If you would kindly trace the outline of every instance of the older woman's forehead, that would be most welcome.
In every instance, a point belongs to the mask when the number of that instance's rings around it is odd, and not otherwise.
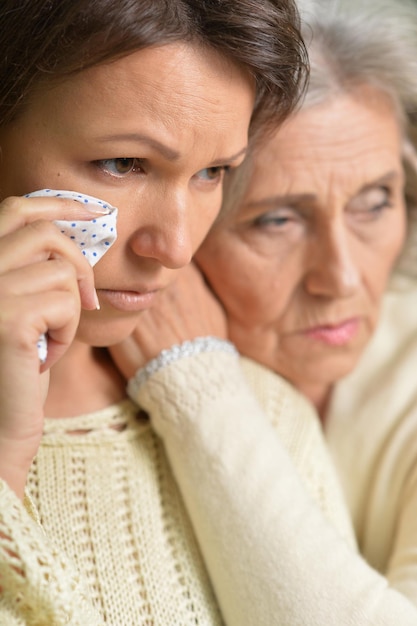
[[[394,109],[387,100],[375,99],[371,101],[346,95],[342,95],[321,105],[304,109],[298,113],[280,129],[273,139],[258,152],[253,165],[253,173],[249,187],[249,192],[270,180],[278,187],[285,182],[290,171],[291,177],[301,181],[320,172],[324,175],[331,176],[338,169],[343,176],[343,169],[348,165],[349,169],[359,167],[370,176],[381,176],[381,168],[394,168],[399,162],[401,157],[402,143],[401,129]]]

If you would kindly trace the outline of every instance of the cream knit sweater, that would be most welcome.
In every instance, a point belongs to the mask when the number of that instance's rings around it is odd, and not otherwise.
[[[361,552],[372,566],[386,577],[386,583],[409,598],[415,606],[413,623],[417,625],[417,283],[402,292],[391,292],[386,295],[378,330],[356,370],[337,386],[327,418],[326,437],[340,475],[354,524]],[[403,624],[393,609],[391,623]]]
[[[354,549],[347,535],[341,537],[306,493],[289,457],[277,445],[270,425],[260,421],[246,420],[229,409],[226,400],[216,406],[216,395],[207,405],[217,410],[209,411],[202,405],[197,412],[187,411],[186,395],[188,370],[184,361],[177,364],[169,379],[159,373],[139,393],[139,402],[151,412],[154,426],[163,440],[175,475],[182,492],[227,624],[231,626],[376,626],[417,626],[416,594],[405,592],[415,587],[416,537],[416,494],[414,478],[416,470],[416,435],[409,441],[405,435],[417,428],[417,422],[411,410],[409,427],[397,429],[403,435],[389,447],[389,438],[378,437],[380,458],[386,454],[385,471],[379,476],[377,467],[362,461],[361,454],[368,460],[373,456],[363,452],[377,427],[379,414],[369,412],[361,420],[362,436],[349,437],[350,427],[354,430],[355,414],[343,414],[344,427],[338,449],[351,451],[343,467],[345,483],[353,476],[352,493],[366,494],[360,504],[373,514],[368,530],[388,540],[387,546],[393,558],[388,563],[388,569],[394,576],[386,578],[384,569],[379,572]],[[264,369],[255,392],[268,410],[275,405],[265,400],[269,397],[268,386],[278,379]],[[390,414],[395,405],[386,401],[395,388],[384,393],[386,419],[392,426],[402,424],[402,415]],[[174,406],[160,411],[169,398],[179,398],[183,410],[179,413]],[[414,376],[408,383],[408,401],[413,407]],[[205,355],[206,367],[215,389],[210,355]],[[193,460],[193,472],[189,471],[187,460],[196,448],[200,452]],[[403,453],[405,457],[393,479],[388,470],[394,470]],[[251,365],[248,377],[262,372],[262,368]],[[254,413],[253,401],[246,397],[246,409]],[[398,477],[404,481],[398,499],[396,491]],[[229,403],[239,392],[237,387],[229,396]],[[363,476],[356,470],[355,465],[366,470]],[[301,471],[305,485],[309,472]],[[388,512],[391,503],[402,506]],[[395,518],[400,521],[400,530],[396,533]],[[230,445],[238,435],[238,446]],[[350,390],[353,399],[356,390],[353,385]],[[219,371],[217,385],[222,385]],[[389,368],[393,372],[395,357]],[[371,389],[369,401],[372,408]]]
[[[140,391],[139,403],[148,409],[160,438],[130,400],[89,416],[47,421],[42,444],[29,476],[27,506],[23,506],[3,482],[0,488],[0,626],[94,626],[105,623],[114,626],[221,626],[316,624],[301,619],[293,622],[287,607],[304,597],[303,586],[293,586],[299,568],[307,570],[322,541],[313,528],[308,530],[311,520],[319,519],[326,532],[348,552],[354,552],[352,533],[315,417],[308,404],[283,381],[262,368],[245,360],[243,370],[235,356],[221,352],[201,354],[178,362],[152,376]],[[314,544],[307,557],[298,550],[299,537],[306,529]],[[246,375],[271,418],[269,422],[248,386]],[[161,437],[176,475],[174,479]],[[296,566],[286,562],[290,554]]]

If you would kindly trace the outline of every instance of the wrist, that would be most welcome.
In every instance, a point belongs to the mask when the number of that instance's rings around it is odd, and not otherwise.
[[[21,500],[23,500],[28,475],[33,459],[36,454],[37,448],[34,450],[33,446],[24,447],[22,443],[11,443],[0,439],[0,478],[6,482],[10,489],[12,489]]]
[[[192,340],[187,340],[168,349],[162,350],[159,355],[150,361],[143,367],[137,370],[134,376],[129,379],[127,386],[128,395],[134,400],[137,398],[139,390],[152,375],[175,362],[183,359],[192,357],[198,354],[218,351],[238,355],[238,352],[235,347],[230,341],[216,337],[208,336],[204,337],[198,337]]]

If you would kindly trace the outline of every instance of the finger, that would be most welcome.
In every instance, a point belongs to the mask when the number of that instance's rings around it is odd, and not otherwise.
[[[90,204],[85,204],[71,199],[55,197],[37,197],[29,198],[16,196],[12,196],[7,198],[0,203],[0,237],[34,221],[41,220],[53,221],[56,220],[90,220],[109,213],[109,209],[103,207]]]
[[[18,297],[22,296],[50,290],[55,290],[72,291],[79,296],[79,291],[77,277],[74,265],[64,259],[54,259],[26,266],[9,272],[0,276],[0,292],[3,298],[14,296]]]
[[[53,223],[45,221],[37,221],[28,224],[4,237],[0,238],[0,271],[3,276],[7,273],[13,274],[17,269],[26,268],[29,277],[29,266],[50,260],[64,260],[73,266],[78,283],[83,308],[94,310],[96,306],[94,283],[94,275],[90,265],[77,247],[73,245],[72,241],[66,237],[62,236],[58,229]],[[21,276],[26,275],[22,272]]]
[[[13,359],[33,359],[33,363],[39,363],[37,346],[39,335],[48,332],[48,358],[45,367],[50,367],[72,342],[78,325],[80,312],[80,300],[73,291],[58,290],[28,294],[19,297],[3,298],[0,303],[2,311],[0,329],[0,341],[3,356],[9,354],[13,355]]]

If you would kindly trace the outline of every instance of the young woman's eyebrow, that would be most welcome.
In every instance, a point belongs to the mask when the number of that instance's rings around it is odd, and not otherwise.
[[[146,134],[140,133],[123,133],[121,134],[112,134],[103,136],[98,138],[98,141],[105,143],[115,141],[123,141],[146,144],[161,154],[165,158],[170,161],[178,160],[181,156],[179,151],[175,150],[158,140]],[[218,158],[212,163],[217,165],[229,163],[236,160],[247,152],[247,146],[245,146],[233,155]]]
[[[146,144],[157,151],[169,161],[174,161],[179,159],[180,153],[158,140],[146,134],[138,133],[122,133],[118,134],[110,134],[98,138],[98,141],[105,143],[119,141],[124,141],[134,143],[139,143]]]

